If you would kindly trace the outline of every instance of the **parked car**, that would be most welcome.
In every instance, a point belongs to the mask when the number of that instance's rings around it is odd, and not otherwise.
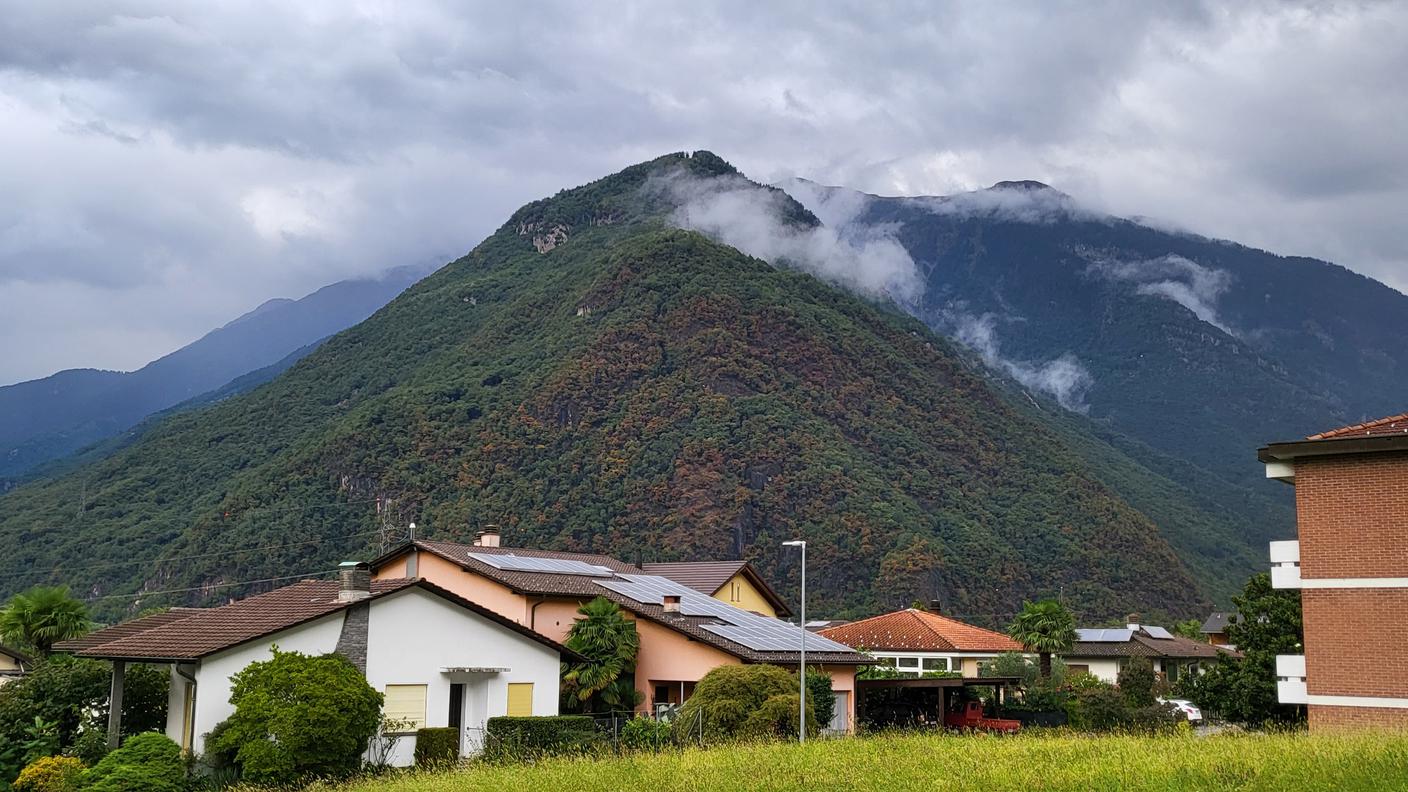
[[[1169,699],[1159,698],[1158,703],[1169,705],[1173,707],[1191,723],[1195,724],[1199,724],[1204,720],[1200,709],[1189,700],[1179,699]]]

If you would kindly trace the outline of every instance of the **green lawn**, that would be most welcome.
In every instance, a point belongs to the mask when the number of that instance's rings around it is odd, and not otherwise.
[[[755,745],[597,760],[548,760],[532,766],[473,766],[457,771],[368,780],[340,788],[338,792],[461,792],[465,790],[590,792],[612,790],[709,792],[716,790],[892,790],[1058,791],[1119,790],[1123,792],[1205,790],[1374,790],[1408,790],[1408,735],[1311,736],[1306,734],[1228,735],[1211,737],[1045,736],[892,736],[813,742],[801,748],[793,744]]]

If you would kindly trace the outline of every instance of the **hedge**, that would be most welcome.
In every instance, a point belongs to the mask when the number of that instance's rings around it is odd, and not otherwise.
[[[416,738],[414,753],[416,767],[434,767],[454,763],[459,757],[459,729],[454,727],[431,727],[418,729],[415,734]]]
[[[491,759],[508,759],[527,758],[549,755],[578,754],[592,752],[604,743],[592,717],[580,715],[559,715],[555,716],[502,716],[490,718],[487,722],[485,756]]]

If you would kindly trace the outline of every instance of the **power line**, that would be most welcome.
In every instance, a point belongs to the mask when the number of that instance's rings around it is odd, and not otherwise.
[[[165,594],[186,593],[199,591],[203,592],[221,588],[249,585],[295,579],[304,579],[332,574],[338,571],[333,569],[253,580],[239,581],[186,588],[143,592],[132,594],[116,594],[87,598],[85,602],[93,602],[109,599],[134,599]]]

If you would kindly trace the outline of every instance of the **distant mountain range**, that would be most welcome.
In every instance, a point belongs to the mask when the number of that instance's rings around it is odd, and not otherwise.
[[[425,274],[426,268],[402,267],[380,278],[342,281],[320,289],[300,299],[273,299],[180,349],[132,372],[80,369],[62,371],[46,378],[0,387],[0,491],[51,463],[90,445],[120,435],[153,414],[219,389],[226,395],[267,381],[311,350],[323,339],[363,320]]]
[[[873,258],[884,278],[909,259],[892,245],[852,247],[784,192],[752,184],[712,153],[666,156],[523,207],[473,251],[411,287],[366,320],[330,338],[261,387],[173,411],[110,452],[4,495],[0,512],[0,594],[45,580],[71,583],[111,615],[162,602],[212,602],[269,577],[321,572],[348,558],[365,557],[412,520],[423,537],[464,538],[485,522],[501,526],[505,544],[604,552],[659,561],[709,557],[747,557],[773,581],[795,580],[795,557],[778,546],[783,539],[807,538],[813,610],[843,617],[938,598],[950,614],[1001,626],[1029,597],[1063,596],[1089,624],[1140,611],[1148,620],[1199,615],[1263,564],[1262,532],[1240,516],[1275,498],[1117,428],[1103,391],[1121,380],[1073,342],[1042,347],[1009,329],[1024,319],[1041,336],[1038,309],[1010,306],[996,319],[977,277],[960,293],[936,272],[985,267],[985,252],[1008,245],[975,225],[949,232],[914,213],[898,231],[933,280],[900,296],[910,310],[962,326],[960,310],[994,329],[1006,354],[1044,370],[1048,356],[1069,353],[1094,384],[1047,392],[1016,377],[993,377],[983,360],[899,310],[854,269]],[[1174,348],[1197,360],[1201,344],[1245,346],[1233,336],[1213,336],[1169,298],[1140,296],[1135,283],[1129,317],[1113,317],[1135,348],[1176,330]],[[1000,259],[990,269],[1000,284],[1023,277],[1038,308],[1046,270],[1109,267],[1066,255],[1065,264]],[[1125,290],[1120,276],[1067,274],[1068,288]],[[1044,226],[1013,222],[1013,255]],[[1073,341],[1086,316],[1060,325]],[[1197,402],[1215,414],[1216,397]]]
[[[1405,410],[1408,399],[1408,295],[1329,262],[1272,253],[1085,210],[1076,200],[1038,181],[1002,182],[986,190],[943,197],[879,197],[794,179],[782,186],[825,220],[851,234],[890,234],[910,253],[924,282],[922,295],[906,307],[932,327],[974,349],[994,370],[1091,418],[1095,426],[1136,439],[1168,458],[1150,463],[1175,480],[1192,485],[1201,469],[1229,487],[1221,505],[1242,522],[1253,541],[1291,536],[1294,528],[1289,489],[1266,482],[1254,450],[1262,444]]]

